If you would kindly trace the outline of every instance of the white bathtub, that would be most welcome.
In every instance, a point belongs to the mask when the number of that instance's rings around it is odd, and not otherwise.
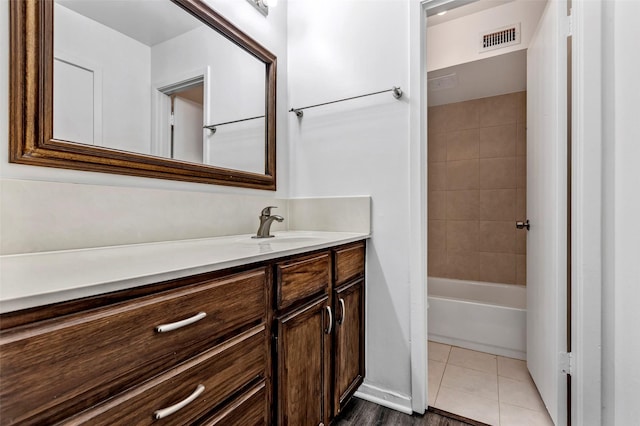
[[[487,283],[428,277],[428,334],[429,340],[494,354],[520,359],[526,359],[526,286]]]

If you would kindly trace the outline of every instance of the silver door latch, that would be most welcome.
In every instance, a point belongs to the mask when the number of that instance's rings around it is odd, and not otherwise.
[[[516,228],[518,229],[522,229],[527,228],[525,229],[530,230],[530,223],[528,219],[527,220],[523,222],[521,221],[517,221],[516,224]]]

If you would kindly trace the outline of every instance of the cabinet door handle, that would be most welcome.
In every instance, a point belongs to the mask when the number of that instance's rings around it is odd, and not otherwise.
[[[340,297],[339,302],[341,306],[341,316],[339,320],[337,321],[339,325],[342,325],[344,323],[345,315],[345,303],[343,298],[341,298]]]
[[[199,313],[189,318],[179,321],[172,323],[159,325],[155,327],[155,331],[159,333],[167,332],[175,330],[186,326],[194,323],[206,317],[207,314],[204,312],[199,312]]]
[[[327,328],[325,331],[326,334],[330,334],[332,330],[333,326],[333,318],[332,314],[331,309],[328,305],[326,308],[326,309],[329,315],[329,324]]]
[[[186,406],[195,400],[205,389],[204,385],[200,384],[190,396],[183,400],[169,407],[155,411],[153,416],[155,420],[159,420],[164,418],[178,411]]]

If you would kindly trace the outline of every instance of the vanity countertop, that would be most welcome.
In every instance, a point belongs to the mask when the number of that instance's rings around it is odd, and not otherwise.
[[[365,239],[371,235],[364,233],[336,232],[287,231],[274,233],[275,237],[266,239],[252,239],[250,235],[242,235],[94,248],[0,256],[0,313],[12,311],[115,291],[196,274],[214,271],[306,252]]]

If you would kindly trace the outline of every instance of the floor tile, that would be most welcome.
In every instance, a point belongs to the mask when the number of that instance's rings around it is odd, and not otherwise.
[[[547,412],[542,412],[515,406],[508,404],[500,403],[500,426],[553,426],[553,422]]]
[[[492,425],[499,425],[499,408],[498,401],[480,397],[476,395],[441,386],[436,400],[435,407],[449,412]]]
[[[451,348],[451,346],[435,342],[428,341],[428,359],[446,363],[448,359]]]
[[[508,404],[543,412],[546,410],[541,400],[538,392],[532,380],[524,381],[520,381],[500,376],[498,377],[499,397],[501,403]]]
[[[498,384],[496,375],[454,365],[448,363],[444,373],[441,385],[446,387],[473,394],[477,396],[498,401]]]
[[[523,381],[527,381],[531,380],[525,361],[499,356],[497,357],[498,375],[501,376],[506,377],[517,380]]]
[[[435,403],[436,397],[440,386],[445,369],[446,364],[442,362],[432,360],[428,360],[428,404],[432,407]]]
[[[454,365],[494,374],[497,374],[497,363],[495,355],[475,351],[456,347],[452,347],[448,363]]]

